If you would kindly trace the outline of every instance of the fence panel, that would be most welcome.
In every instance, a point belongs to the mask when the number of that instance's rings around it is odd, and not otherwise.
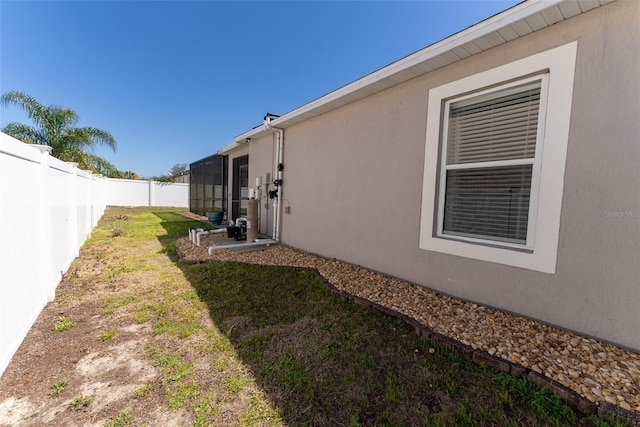
[[[165,206],[188,207],[188,184],[161,183],[152,181],[106,179],[78,169],[74,164],[63,162],[49,155],[48,147],[29,146],[0,132],[0,376],[4,372],[12,357],[41,311],[48,302],[53,300],[57,286],[103,214],[106,205],[125,206]]]
[[[47,301],[47,284],[45,278],[48,271],[47,262],[48,251],[40,237],[47,233],[41,208],[45,193],[41,183],[45,180],[46,157],[36,150],[12,139],[0,133],[0,327],[0,375]]]
[[[135,180],[113,179],[107,179],[106,186],[107,204],[117,206],[149,206],[149,184],[147,181]]]
[[[84,171],[79,171],[75,165],[63,162],[50,156],[48,148],[29,146],[0,132],[0,376],[44,306],[54,298],[56,288],[87,237],[102,215],[105,207],[104,198],[95,194],[104,193],[104,179]]]
[[[144,206],[189,207],[189,201],[188,192],[189,190],[189,184],[183,183],[169,183],[153,181],[139,180],[113,179],[106,179],[107,191],[107,204],[117,206]]]
[[[189,207],[189,183],[176,183],[154,182],[152,191],[153,197],[151,206],[164,206]]]
[[[77,177],[75,172],[76,168],[69,164],[51,157],[49,161],[47,190],[48,198],[48,216],[47,221],[50,225],[48,229],[50,236],[50,256],[51,260],[49,281],[56,286],[61,277],[61,273],[67,270],[69,266],[78,253],[79,247],[78,240],[76,186]]]

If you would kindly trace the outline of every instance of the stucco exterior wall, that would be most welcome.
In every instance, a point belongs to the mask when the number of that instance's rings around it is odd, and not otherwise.
[[[249,186],[255,189],[256,178],[261,176],[263,184],[261,188],[262,194],[259,211],[260,221],[260,233],[263,235],[272,236],[274,215],[273,199],[269,199],[267,194],[269,190],[273,190],[274,186],[271,184],[276,177],[275,164],[276,156],[274,139],[273,135],[267,135],[257,140],[257,144],[250,144],[249,169]],[[268,177],[270,182],[266,182]]]
[[[274,189],[272,182],[275,178],[275,162],[276,156],[273,135],[267,135],[255,140],[243,147],[235,150],[229,155],[228,180],[229,184],[228,201],[228,212],[232,212],[233,159],[247,155],[249,156],[249,188],[256,188],[256,178],[261,177],[263,182],[259,213],[261,235],[272,236],[274,215],[273,200],[268,198],[267,192]],[[267,175],[268,175],[270,183],[267,182]]]
[[[284,192],[292,213],[283,215],[282,241],[292,246],[380,271],[468,300],[503,309],[635,349],[640,350],[640,204],[640,143],[639,96],[640,92],[640,62],[636,45],[640,37],[640,2],[618,1],[500,46],[291,127],[285,130]],[[556,273],[550,274],[418,249],[428,94],[431,88],[577,40],[578,44]],[[271,157],[272,143],[270,137],[251,144],[250,183],[274,166],[261,163]]]

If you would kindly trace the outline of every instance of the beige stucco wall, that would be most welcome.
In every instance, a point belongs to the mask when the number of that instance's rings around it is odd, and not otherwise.
[[[640,149],[640,103],[640,64],[636,42],[640,39],[640,2],[618,1],[532,34],[286,129],[285,133],[284,192],[292,213],[283,215],[282,241],[292,246],[354,263],[466,299],[511,311],[585,334],[640,350]],[[428,89],[576,40],[578,48],[556,274],[549,274],[422,250],[418,248]],[[250,143],[250,181],[273,170],[271,136]],[[619,211],[632,214],[617,218]]]
[[[273,200],[268,198],[267,191],[274,189],[273,185],[267,183],[267,174],[271,183],[275,178],[275,144],[273,135],[269,135],[257,138],[250,143],[235,150],[229,154],[228,180],[229,184],[228,203],[228,212],[232,213],[232,190],[231,186],[233,181],[233,159],[249,154],[249,187],[255,189],[256,178],[261,177],[263,182],[259,213],[260,215],[260,231],[261,235],[271,236],[273,229],[273,221],[274,215]]]
[[[271,134],[257,140],[257,144],[250,144],[249,187],[255,188],[256,178],[261,177],[263,182],[262,191],[262,197],[259,210],[260,218],[260,233],[263,235],[272,236],[273,232],[273,222],[274,214],[273,199],[268,198],[267,191],[275,189],[272,184],[267,183],[267,176],[272,183],[275,178],[275,161],[276,157],[274,136]]]

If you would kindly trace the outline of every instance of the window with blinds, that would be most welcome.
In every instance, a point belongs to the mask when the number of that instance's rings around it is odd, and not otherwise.
[[[485,94],[447,103],[444,156],[445,163],[442,169],[444,184],[442,190],[441,230],[442,234],[506,242],[523,245],[527,243],[532,182],[536,157],[536,148],[540,110],[541,80],[535,80]]]

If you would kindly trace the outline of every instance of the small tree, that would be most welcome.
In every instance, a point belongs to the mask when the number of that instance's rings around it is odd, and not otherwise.
[[[175,178],[171,176],[167,175],[161,175],[159,176],[153,176],[149,179],[151,180],[159,182],[175,182]]]
[[[185,174],[187,170],[187,168],[186,164],[176,164],[174,165],[173,165],[169,173],[169,176],[174,177],[174,178],[181,175]]]

